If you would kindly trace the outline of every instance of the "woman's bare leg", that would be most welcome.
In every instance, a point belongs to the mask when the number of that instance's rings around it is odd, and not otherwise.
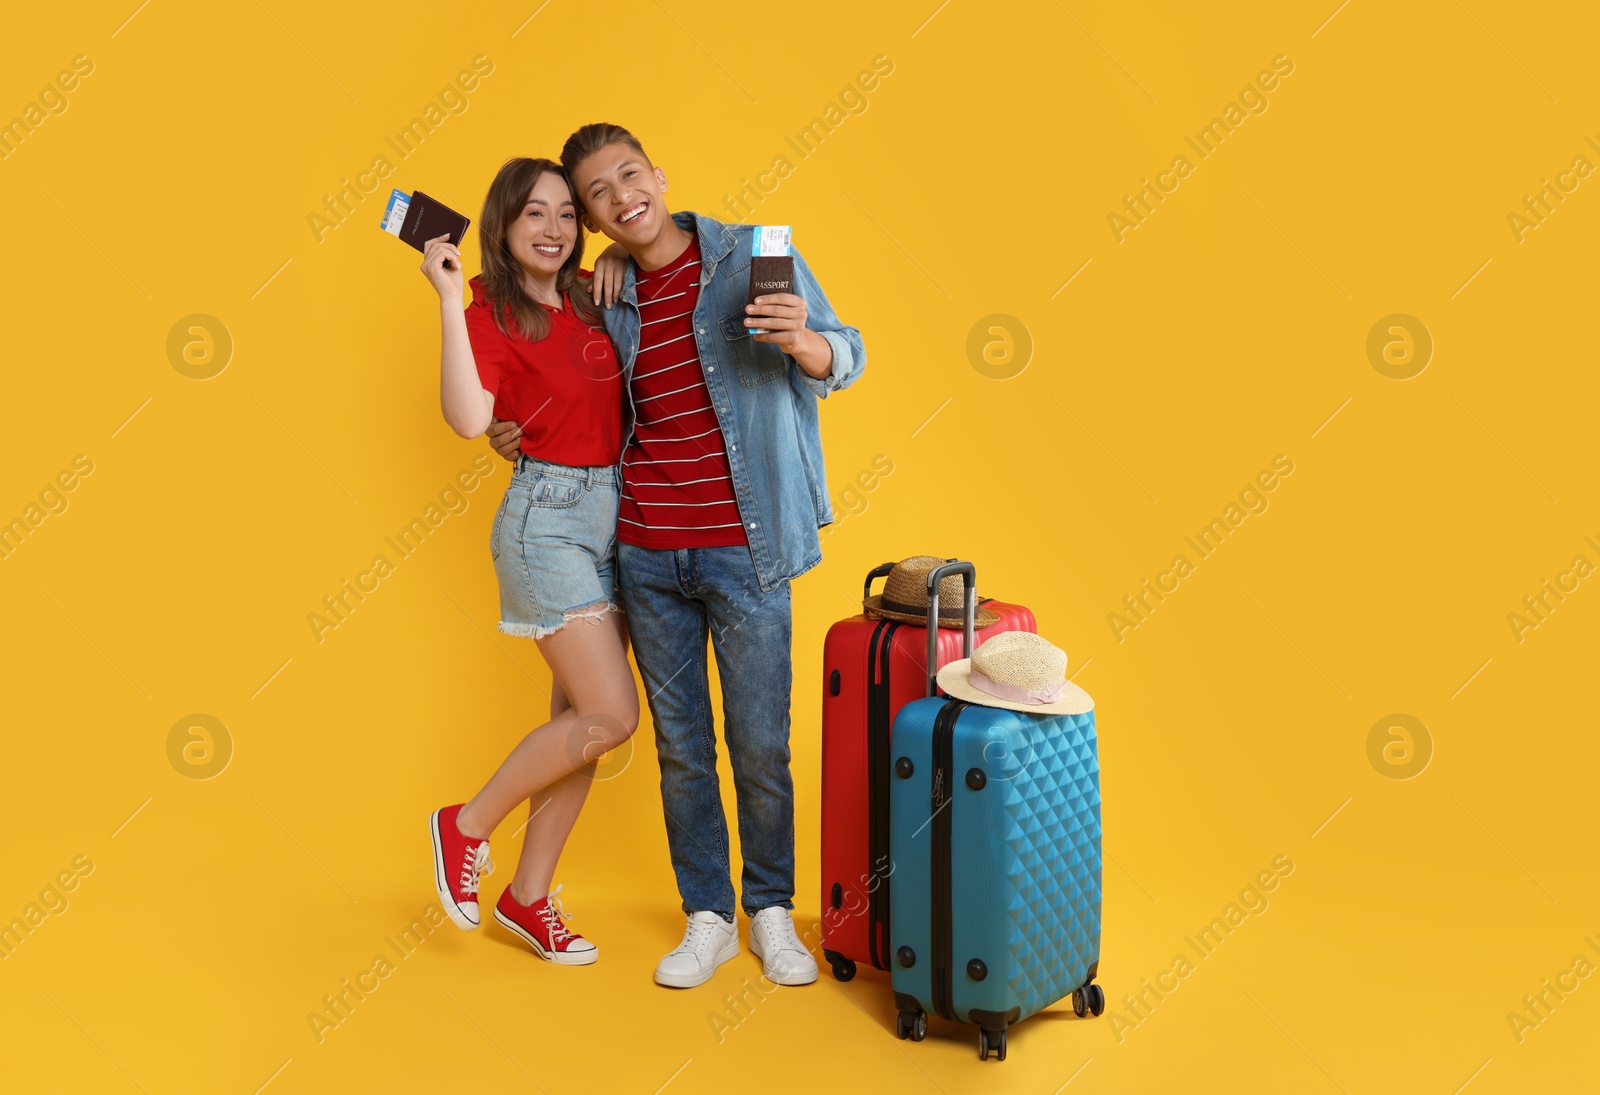
[[[548,894],[559,857],[584,803],[594,776],[597,761],[593,760],[536,793],[530,798],[530,818],[526,828],[519,864],[511,886],[513,896],[520,904],[527,905]],[[608,613],[602,619],[605,625],[616,633],[625,652],[627,644],[627,632],[624,614]],[[552,691],[552,716],[561,714],[556,702],[568,703],[564,691],[557,681]],[[590,756],[602,751],[591,747]]]
[[[608,613],[598,621],[575,619],[537,643],[572,706],[530,732],[514,749],[487,784],[461,810],[456,822],[462,834],[485,840],[519,802],[531,799],[537,791],[550,790],[565,776],[590,765],[595,757],[627,740],[638,724],[638,695],[627,659],[622,630],[606,625],[608,617],[620,614]]]

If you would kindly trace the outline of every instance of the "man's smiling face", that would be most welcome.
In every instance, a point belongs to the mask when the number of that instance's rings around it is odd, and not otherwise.
[[[654,242],[662,231],[667,219],[662,193],[666,185],[665,173],[651,165],[642,154],[626,143],[617,142],[606,145],[584,159],[572,169],[574,187],[583,204],[588,225],[632,251]]]

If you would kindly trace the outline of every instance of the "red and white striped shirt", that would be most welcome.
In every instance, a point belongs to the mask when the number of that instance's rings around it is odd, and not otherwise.
[[[624,450],[618,536],[622,542],[657,550],[744,545],[748,543],[737,504],[723,437],[706,383],[694,337],[693,314],[698,300],[701,256],[697,238],[693,238],[683,254],[661,270],[637,273],[636,288],[641,321],[639,347],[633,367],[631,391],[636,413],[632,438]]]

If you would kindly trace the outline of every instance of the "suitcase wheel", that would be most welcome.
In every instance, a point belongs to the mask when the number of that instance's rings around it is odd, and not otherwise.
[[[998,1061],[1004,1061],[1006,1056],[1006,1030],[992,1032],[980,1027],[979,1032],[979,1060],[987,1060],[992,1051]]]
[[[921,1010],[901,1010],[898,1014],[896,1028],[897,1036],[902,1039],[910,1038],[910,1040],[920,1042],[926,1037],[928,1026],[926,1013]]]
[[[1082,988],[1072,990],[1071,997],[1071,1002],[1074,1013],[1078,1018],[1084,1018],[1088,1013],[1089,1009],[1086,991]]]
[[[1087,989],[1089,997],[1088,1002],[1089,1009],[1094,1016],[1098,1017],[1104,1012],[1106,1001],[1103,989],[1097,984],[1090,984]]]
[[[830,964],[833,976],[840,982],[848,982],[855,976],[857,967],[853,960],[836,952],[829,951],[824,954]]]

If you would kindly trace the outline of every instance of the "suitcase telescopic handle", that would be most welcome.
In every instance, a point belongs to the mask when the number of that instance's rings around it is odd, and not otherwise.
[[[970,658],[974,647],[976,610],[975,567],[971,562],[952,560],[931,570],[928,578],[927,669],[926,696],[933,696],[937,687],[937,652],[939,609],[939,584],[945,576],[958,573],[962,576],[964,589],[963,640],[964,657]]]
[[[863,600],[871,596],[871,589],[873,581],[890,573],[897,563],[891,562],[886,562],[872,569],[867,575],[864,583]]]

